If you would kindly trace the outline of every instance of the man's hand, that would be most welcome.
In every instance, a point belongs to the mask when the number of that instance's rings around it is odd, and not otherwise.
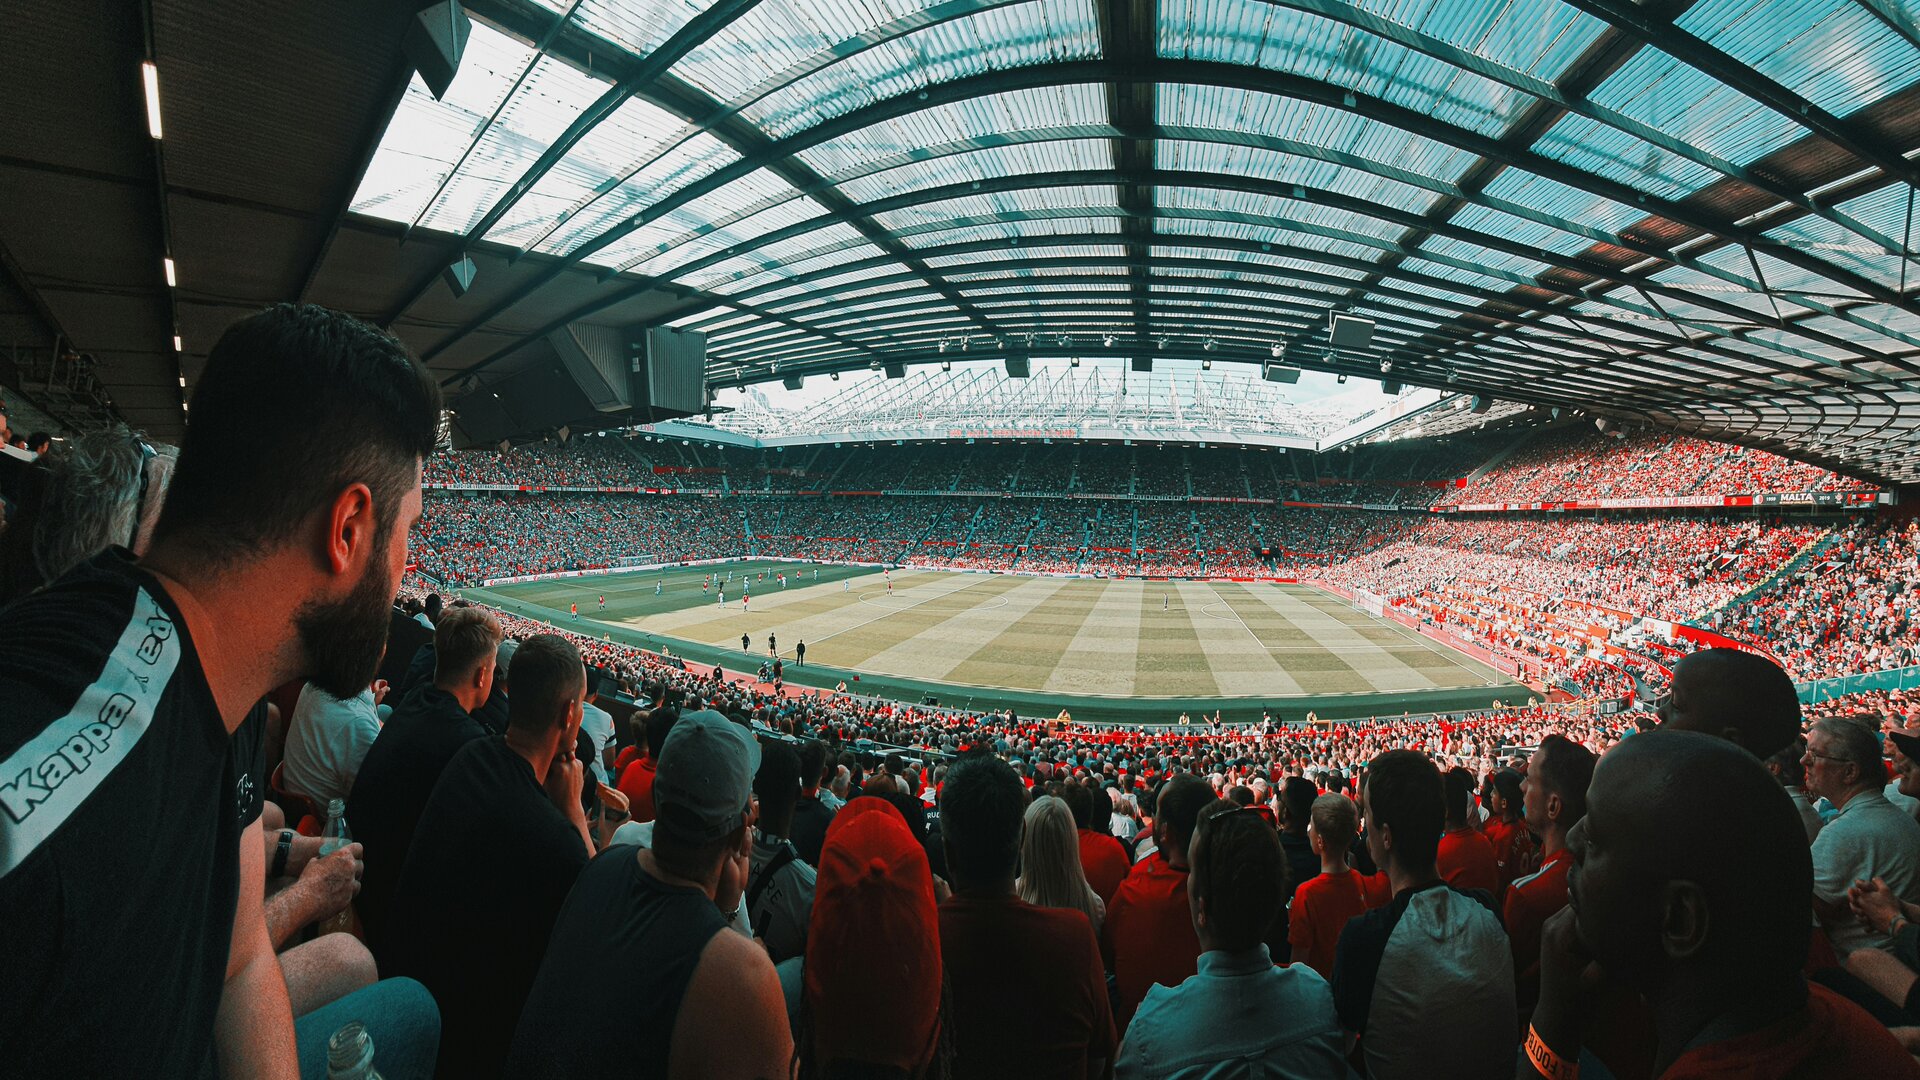
[[[314,920],[329,918],[345,910],[359,890],[364,869],[362,845],[353,843],[328,855],[310,860],[305,866],[295,887],[309,893],[309,904],[306,909]]]
[[[585,773],[584,765],[569,752],[555,758],[548,770],[544,786],[549,797],[564,814],[572,807],[572,816],[584,816],[581,807],[581,796]]]
[[[384,679],[375,679],[371,685],[376,707],[384,702],[391,689],[390,683]]]
[[[1849,905],[1859,919],[1880,933],[1886,933],[1892,920],[1901,914],[1901,906],[1898,898],[1883,879],[1877,877],[1871,880],[1857,880],[1847,893]]]
[[[1589,1016],[1605,973],[1579,941],[1574,908],[1567,906],[1547,919],[1541,928],[1540,991],[1532,1026],[1554,1052],[1567,1060],[1576,1060],[1583,1040],[1582,1018]]]

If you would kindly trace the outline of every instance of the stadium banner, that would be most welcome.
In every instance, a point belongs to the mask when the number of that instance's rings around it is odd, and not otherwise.
[[[564,486],[423,482],[422,489],[462,492],[588,493],[597,494],[697,495],[710,497],[719,495],[719,491],[627,486]]]
[[[1436,505],[1428,509],[1435,513],[1527,512],[1561,512],[1575,510],[1652,509],[1776,506],[1810,506],[1860,509],[1878,505],[1892,505],[1890,492],[1863,492],[1816,492],[1617,498],[1517,503],[1477,503]]]

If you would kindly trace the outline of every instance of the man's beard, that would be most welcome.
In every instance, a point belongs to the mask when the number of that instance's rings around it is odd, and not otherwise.
[[[336,699],[348,700],[367,689],[378,669],[388,637],[391,607],[398,585],[382,572],[384,568],[376,562],[371,565],[347,597],[335,602],[310,601],[296,613],[294,622],[308,663],[307,680]]]

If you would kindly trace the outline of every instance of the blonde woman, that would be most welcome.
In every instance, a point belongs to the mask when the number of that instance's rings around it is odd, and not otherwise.
[[[1015,884],[1019,897],[1035,906],[1076,910],[1086,914],[1097,937],[1103,924],[1105,905],[1087,882],[1080,859],[1078,837],[1072,812],[1064,801],[1054,796],[1041,796],[1030,804],[1024,816],[1021,850],[1021,875]]]

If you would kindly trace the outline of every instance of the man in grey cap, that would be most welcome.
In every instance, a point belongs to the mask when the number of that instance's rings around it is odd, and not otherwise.
[[[761,755],[749,729],[705,709],[682,715],[666,739],[653,786],[657,812],[648,848],[617,842],[583,870],[554,927],[545,958],[519,1021],[504,1075],[509,1077],[778,1076],[788,1074],[793,1042],[778,978],[765,950],[742,935],[722,932],[746,889],[752,845],[752,783]]]

